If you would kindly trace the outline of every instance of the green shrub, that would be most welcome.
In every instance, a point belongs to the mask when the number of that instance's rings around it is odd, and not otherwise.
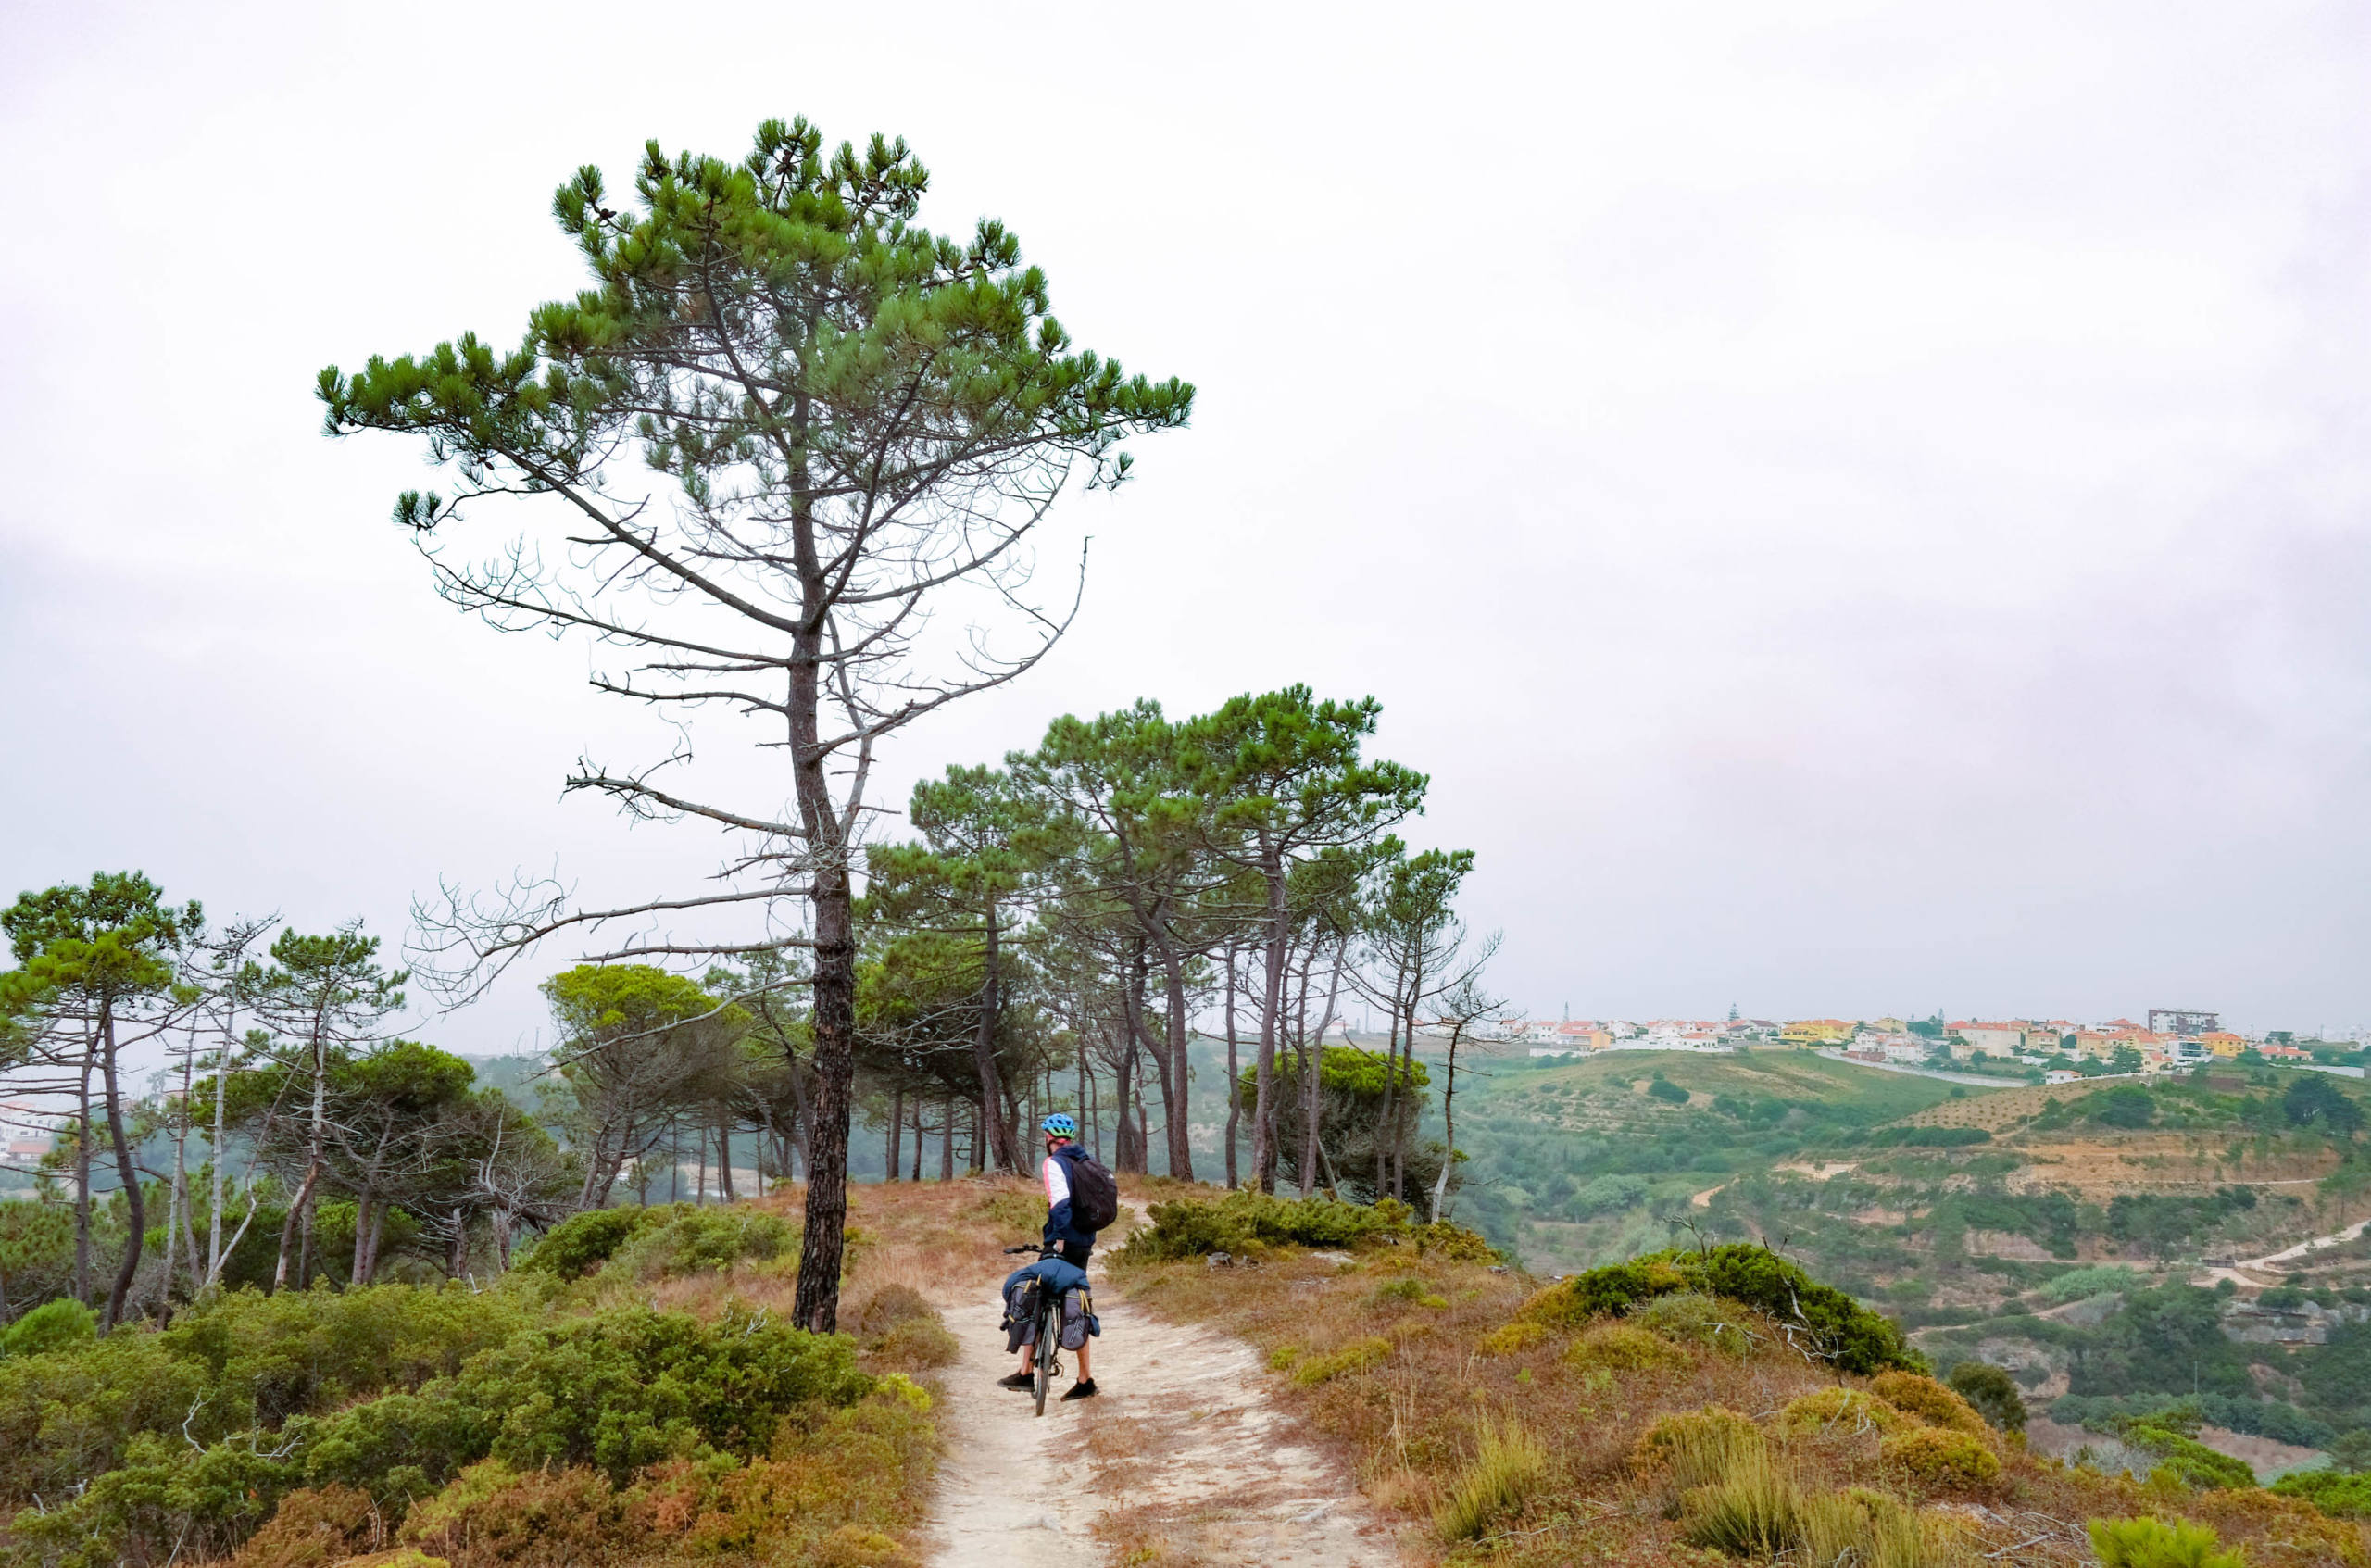
[[[853,1403],[875,1385],[856,1368],[851,1341],[742,1319],[709,1323],[689,1316],[627,1307],[521,1331],[414,1392],[393,1392],[326,1417],[292,1416],[270,1442],[248,1432],[196,1451],[174,1435],[138,1434],[126,1444],[122,1461],[67,1504],[19,1515],[13,1532],[53,1568],[98,1568],[119,1561],[163,1560],[181,1540],[191,1557],[222,1556],[268,1517],[280,1499],[303,1486],[345,1486],[370,1495],[392,1518],[475,1461],[493,1456],[518,1471],[593,1466],[621,1485],[635,1469],[666,1459],[738,1458],[768,1451],[786,1418]],[[157,1336],[103,1339],[85,1361],[118,1342],[154,1342]]]
[[[1549,1330],[1538,1323],[1519,1319],[1493,1330],[1482,1336],[1477,1346],[1485,1355],[1498,1356],[1515,1355],[1548,1337]]]
[[[2041,1294],[2050,1300],[2062,1303],[2137,1287],[2145,1282],[2136,1270],[2114,1265],[2092,1265],[2071,1270],[2053,1278],[2041,1287]]]
[[[747,1207],[705,1207],[679,1204],[642,1211],[646,1217],[611,1256],[606,1271],[643,1280],[726,1270],[740,1261],[761,1261],[774,1259],[796,1245],[797,1229],[777,1215]]]
[[[1371,1298],[1374,1305],[1386,1306],[1396,1303],[1413,1304],[1423,1299],[1428,1294],[1423,1281],[1413,1277],[1404,1277],[1378,1286]]]
[[[2347,1519],[2371,1519],[2371,1474],[2340,1473],[2327,1470],[2293,1472],[2276,1480],[2268,1489],[2277,1495],[2302,1499],[2332,1517]]]
[[[2213,1528],[2203,1525],[2145,1517],[2115,1521],[2092,1520],[2088,1529],[2102,1568],[2245,1568],[2240,1553],[2215,1550],[2220,1539]]]
[[[1641,1436],[1633,1449],[1632,1464],[1640,1474],[1661,1474],[1681,1493],[1717,1479],[1743,1457],[1761,1452],[1767,1447],[1763,1434],[1750,1419],[1725,1407],[1714,1405],[1659,1418]]]
[[[1976,1436],[1986,1432],[1986,1423],[1963,1398],[1948,1386],[1922,1374],[1890,1370],[1873,1378],[1870,1391],[1891,1406],[1930,1424]]]
[[[1291,1375],[1294,1383],[1303,1386],[1312,1386],[1345,1374],[1379,1364],[1388,1357],[1391,1348],[1390,1341],[1378,1337],[1358,1340],[1331,1353],[1301,1359],[1294,1367]]]
[[[1122,1253],[1134,1261],[1157,1261],[1248,1250],[1259,1245],[1347,1248],[1384,1239],[1403,1240],[1416,1236],[1408,1205],[1386,1198],[1368,1207],[1322,1197],[1291,1200],[1246,1189],[1215,1200],[1184,1199],[1150,1205],[1146,1212],[1152,1223],[1133,1234]]]
[[[1880,1447],[1880,1459],[1919,1486],[1955,1491],[1989,1483],[2000,1476],[2001,1465],[1997,1456],[1982,1441],[1962,1431],[1921,1425],[1886,1436]]]
[[[1944,1516],[1913,1508],[1896,1499],[1865,1488],[1854,1487],[1805,1499],[1800,1512],[1801,1532],[1800,1561],[1803,1568],[1981,1568],[1982,1561],[1967,1548],[1963,1525]]]
[[[1974,1360],[1963,1361],[1952,1368],[1947,1386],[1995,1428],[2007,1432],[2024,1432],[2029,1417],[2014,1379],[2001,1367]]]
[[[1859,1390],[1834,1386],[1792,1399],[1780,1412],[1779,1425],[1789,1430],[1889,1434],[1908,1426],[1911,1420],[1896,1408]]]
[[[1751,1344],[1745,1325],[1737,1320],[1740,1314],[1724,1309],[1717,1298],[1701,1291],[1679,1291],[1653,1298],[1631,1311],[1629,1321],[1674,1343],[1705,1345],[1741,1359]]]
[[[546,1234],[520,1261],[518,1268],[550,1273],[567,1280],[579,1277],[609,1259],[632,1236],[644,1217],[658,1211],[634,1208],[585,1210],[569,1217]]]
[[[1476,1454],[1436,1514],[1436,1527],[1444,1539],[1454,1542],[1476,1539],[1499,1521],[1520,1512],[1525,1502],[1542,1487],[1550,1474],[1550,1460],[1545,1448],[1512,1418],[1502,1424],[1485,1422],[1479,1431]]]
[[[1625,1323],[1608,1323],[1592,1327],[1568,1348],[1564,1360],[1581,1369],[1599,1368],[1615,1372],[1641,1372],[1693,1365],[1687,1353],[1659,1336]]]
[[[1415,1227],[1411,1235],[1421,1255],[1440,1257],[1452,1261],[1490,1263],[1499,1261],[1499,1253],[1481,1233],[1444,1221]]]
[[[2153,1457],[2160,1462],[2151,1472],[2151,1480],[2162,1476],[2197,1489],[2248,1488],[2257,1485],[2252,1468],[2242,1461],[2220,1453],[2177,1431],[2138,1421],[2126,1425],[2119,1435],[2124,1442]]]
[[[1697,1290],[1733,1299],[1797,1327],[1839,1370],[1867,1374],[1888,1369],[1924,1371],[1924,1359],[1907,1345],[1897,1325],[1763,1247],[1733,1243],[1701,1251],[1667,1251],[1590,1271],[1542,1291],[1525,1305],[1526,1316],[1549,1323],[1574,1323],[1603,1313],[1626,1311],[1650,1298],[1682,1290]]]
[[[96,1313],[72,1298],[60,1298],[31,1309],[0,1334],[0,1356],[10,1357],[43,1354],[94,1341],[96,1336]]]

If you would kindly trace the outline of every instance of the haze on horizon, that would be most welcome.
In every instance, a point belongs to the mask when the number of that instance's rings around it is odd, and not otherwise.
[[[692,5],[651,24],[622,6],[18,6],[0,25],[0,128],[19,156],[0,317],[0,895],[132,866],[219,915],[274,909],[309,930],[358,914],[394,944],[412,895],[555,866],[598,897],[678,890],[712,869],[717,844],[695,828],[632,828],[558,784],[579,752],[646,761],[671,743],[646,717],[586,690],[581,647],[496,634],[443,606],[386,508],[423,470],[400,442],[322,440],[313,374],[475,329],[501,344],[583,275],[547,211],[552,186],[587,161],[622,184],[643,139],[738,157],[759,119],[805,113],[832,139],[903,134],[935,175],[925,220],[945,232],[999,215],[1049,274],[1058,313],[1081,343],[1200,388],[1194,427],[1141,445],[1137,479],[1116,495],[1073,494],[1047,560],[1093,535],[1085,611],[1068,642],[1026,680],[910,732],[874,798],[896,805],[912,777],[1034,744],[1049,717],[1156,697],[1176,715],[1292,681],[1385,703],[1379,751],[1434,775],[1413,842],[1475,848],[1469,920],[1507,933],[1494,984],[1534,1016],[2032,1015],[2096,1018],[2188,1005],[2271,1028],[2371,1024],[2371,146],[2360,134],[2371,20],[2340,5],[1929,7],[1386,8],[1349,20],[1248,6],[1158,19],[1051,6],[1021,22],[924,5],[891,30],[846,8]],[[574,956],[557,948],[426,1037],[478,1054],[532,1045],[544,1019],[531,982]],[[745,744],[721,715],[694,732],[707,754]]]

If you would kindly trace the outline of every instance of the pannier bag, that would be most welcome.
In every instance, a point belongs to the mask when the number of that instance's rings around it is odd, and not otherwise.
[[[1008,1336],[1008,1353],[1016,1353],[1025,1345],[1035,1343],[1041,1282],[1033,1276],[1018,1281],[1007,1293],[1005,1314],[1002,1325]]]

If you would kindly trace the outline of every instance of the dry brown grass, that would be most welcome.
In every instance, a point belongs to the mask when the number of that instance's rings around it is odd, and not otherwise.
[[[1428,1524],[1474,1466],[1478,1429],[1521,1427],[1549,1459],[1540,1484],[1493,1516],[1479,1543],[1452,1549],[1455,1558],[1485,1552],[1495,1568],[1594,1562],[1699,1568],[1709,1559],[1687,1539],[1687,1508],[1668,1480],[1632,1473],[1631,1451],[1659,1417],[1723,1405],[1754,1422],[1780,1474],[1826,1537],[1863,1529],[1830,1500],[1883,1480],[1885,1502],[1858,1504],[1888,1564],[1962,1562],[1987,1553],[1999,1568],[2072,1568],[2091,1562],[2085,1522],[2151,1512],[2207,1522],[2255,1568],[2371,1567],[2365,1531],[2264,1492],[2151,1492],[2135,1481],[2067,1469],[1982,1433],[1959,1432],[1999,1465],[1989,1480],[1957,1468],[1925,1484],[1880,1465],[1880,1444],[1889,1429],[1951,1432],[1959,1404],[1925,1399],[1926,1383],[1888,1385],[1913,1411],[1877,1399],[1867,1379],[1838,1375],[1791,1350],[1774,1323],[1729,1302],[1721,1311],[1752,1336],[1743,1355],[1704,1342],[1670,1345],[1672,1364],[1632,1369],[1567,1360],[1568,1333],[1506,1333],[1537,1281],[1385,1247],[1340,1266],[1287,1251],[1259,1270],[1213,1270],[1198,1261],[1114,1264],[1114,1282],[1135,1298],[1177,1318],[1213,1323],[1246,1336],[1281,1368],[1269,1391],[1347,1452],[1370,1500],[1399,1521]],[[1378,1286],[1411,1276],[1447,1306],[1430,1309]],[[1293,1375],[1313,1362],[1327,1366],[1322,1380]]]

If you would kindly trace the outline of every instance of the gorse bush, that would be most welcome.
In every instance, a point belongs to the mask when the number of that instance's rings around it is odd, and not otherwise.
[[[270,1515],[279,1499],[302,1488],[342,1486],[368,1495],[391,1516],[448,1482],[460,1468],[491,1456],[517,1469],[593,1467],[621,1485],[638,1469],[669,1459],[739,1460],[768,1451],[786,1417],[854,1404],[874,1385],[856,1368],[851,1342],[743,1319],[707,1323],[689,1316],[628,1307],[521,1330],[412,1391],[387,1392],[327,1415],[293,1414],[268,1438],[251,1426],[196,1449],[175,1428],[168,1438],[150,1426],[123,1443],[119,1459],[69,1503],[20,1514],[12,1532],[22,1555],[62,1568],[169,1556],[177,1538],[194,1554],[226,1551]],[[196,1361],[167,1357],[153,1364],[189,1374],[161,1412],[177,1417],[190,1407],[184,1390],[206,1387]],[[100,1361],[117,1343],[154,1345],[168,1336],[117,1336],[80,1359]]]
[[[1152,1224],[1135,1232],[1122,1254],[1135,1261],[1160,1261],[1279,1246],[1349,1249],[1380,1241],[1412,1242],[1456,1256],[1460,1248],[1478,1258],[1495,1255],[1485,1240],[1451,1226],[1415,1226],[1410,1207],[1387,1198],[1367,1206],[1320,1197],[1293,1200],[1246,1189],[1215,1200],[1183,1199],[1150,1205],[1147,1211]]]
[[[59,1298],[34,1308],[0,1332],[0,1356],[37,1355],[86,1343],[96,1338],[96,1315],[92,1310],[72,1298]]]
[[[1908,1346],[1897,1325],[1763,1247],[1732,1244],[1697,1251],[1666,1251],[1585,1273],[1538,1293],[1525,1308],[1525,1314],[1543,1323],[1574,1324],[1602,1314],[1626,1311],[1656,1298],[1682,1291],[1698,1291],[1741,1302],[1793,1327],[1804,1348],[1845,1371],[1865,1374],[1891,1369],[1924,1372],[1925,1360]]]
[[[738,1262],[772,1261],[796,1247],[799,1231],[780,1216],[750,1209],[674,1205],[641,1211],[646,1217],[628,1239],[615,1250],[605,1272],[618,1272],[642,1280],[725,1270]]]
[[[2268,1488],[2277,1495],[2302,1499],[2332,1517],[2347,1519],[2371,1519],[2371,1474],[2340,1473],[2332,1471],[2299,1471],[2281,1476]]]
[[[1917,1426],[1888,1436],[1881,1444],[1880,1455],[1885,1463],[1915,1486],[1950,1491],[1977,1487],[1998,1479],[2001,1469],[1998,1457],[1981,1440],[1964,1432],[1934,1426]]]
[[[709,1207],[680,1203],[671,1205],[586,1210],[570,1217],[546,1234],[521,1261],[521,1269],[572,1280],[610,1263],[631,1277],[646,1279],[722,1270],[743,1261],[761,1261],[776,1258],[796,1246],[797,1227],[777,1215],[739,1206]]]
[[[2092,1520],[2088,1530],[2102,1568],[2245,1568],[2240,1553],[2220,1551],[2217,1533],[2209,1526],[2149,1518]]]
[[[1951,1388],[1921,1374],[1900,1371],[1889,1371],[1877,1374],[1871,1382],[1871,1391],[1879,1399],[1900,1410],[1935,1426],[1960,1431],[1973,1436],[1984,1434],[1987,1424],[1967,1401]]]

